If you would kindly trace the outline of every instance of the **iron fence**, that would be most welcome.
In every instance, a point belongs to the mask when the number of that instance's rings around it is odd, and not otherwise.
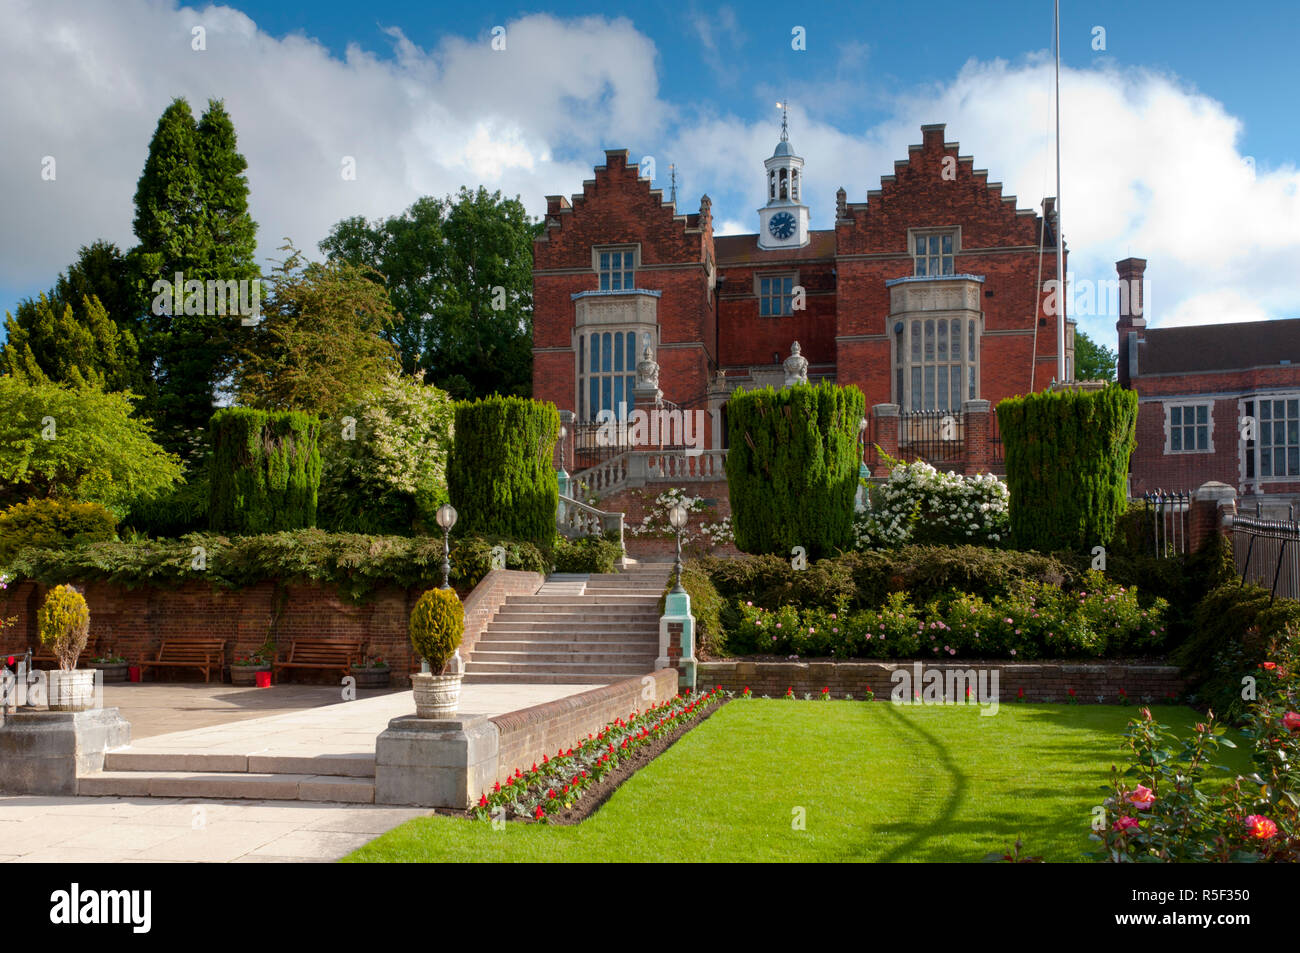
[[[910,411],[899,414],[899,457],[908,463],[923,460],[941,470],[948,468],[959,468],[964,464],[965,452],[965,431],[964,416],[959,412],[937,410],[933,411]]]
[[[1158,558],[1187,554],[1189,550],[1188,541],[1188,530],[1190,503],[1190,494],[1186,492],[1168,492],[1157,490],[1143,495],[1149,535],[1154,554]]]
[[[1291,504],[1287,520],[1269,520],[1261,518],[1258,504],[1255,517],[1236,516],[1232,523],[1234,558],[1243,586],[1247,580],[1270,589],[1273,600],[1280,596],[1292,599],[1300,599],[1300,524],[1296,520],[1295,505]]]

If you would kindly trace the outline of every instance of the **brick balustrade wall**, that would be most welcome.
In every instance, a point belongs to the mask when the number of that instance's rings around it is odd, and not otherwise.
[[[406,685],[414,657],[407,634],[410,612],[422,589],[382,588],[360,605],[343,598],[330,586],[292,584],[279,588],[269,581],[230,591],[198,581],[172,588],[141,587],[133,590],[105,581],[81,584],[91,615],[91,636],[100,652],[112,651],[132,662],[154,656],[164,637],[205,637],[225,639],[227,665],[235,654],[257,651],[274,630],[277,647],[286,648],[293,639],[362,639],[365,652],[389,660],[395,685]],[[511,594],[532,594],[541,586],[541,574],[494,569],[465,600],[466,624],[462,654],[466,657],[498,606]],[[0,615],[15,622],[0,634],[0,652],[16,655],[39,644],[35,617],[48,586],[24,580],[0,594]],[[193,669],[166,669],[166,679],[202,678]],[[313,674],[333,682],[337,675],[299,670],[291,674],[293,680],[311,681]]]
[[[1000,701],[1007,703],[1015,701],[1023,689],[1023,700],[1066,702],[1073,688],[1080,703],[1096,703],[1100,694],[1108,704],[1122,701],[1121,688],[1131,702],[1167,702],[1171,692],[1180,696],[1186,686],[1175,666],[1114,662],[1002,663],[954,660],[938,666],[925,665],[923,671],[956,669],[998,672]],[[847,693],[861,699],[869,688],[879,700],[888,699],[895,683],[892,679],[895,670],[914,671],[912,662],[757,662],[743,661],[699,662],[697,680],[702,689],[720,685],[726,690],[740,692],[747,685],[756,696],[782,697],[790,686],[800,698],[806,693],[819,695],[823,687],[829,687],[834,698],[843,698]],[[922,691],[922,685],[914,685],[915,691]]]
[[[559,749],[572,747],[610,722],[672,698],[678,693],[678,675],[674,669],[662,669],[585,692],[491,718],[499,730],[499,755],[497,780],[503,780],[517,768],[527,770],[533,762],[541,762],[543,755],[553,755]]]

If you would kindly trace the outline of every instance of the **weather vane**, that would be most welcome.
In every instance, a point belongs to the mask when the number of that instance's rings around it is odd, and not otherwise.
[[[782,110],[782,120],[781,141],[788,141],[788,98],[785,101],[777,102],[776,106]]]

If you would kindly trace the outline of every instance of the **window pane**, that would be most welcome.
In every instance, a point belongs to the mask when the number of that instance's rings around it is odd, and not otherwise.
[[[612,409],[612,382],[610,377],[601,377],[601,406],[602,410],[607,410]]]
[[[961,321],[954,320],[951,324],[951,339],[952,357],[954,361],[960,361],[961,357]]]
[[[590,399],[589,410],[589,419],[595,419],[600,408],[599,401],[599,378],[591,378],[589,382]]]
[[[606,271],[610,269],[610,253],[606,252],[600,254],[599,259],[600,263],[599,267],[601,271]]]
[[[925,363],[932,363],[934,360],[935,349],[934,336],[935,336],[934,327],[935,322],[932,320],[926,320],[924,329]]]
[[[951,407],[955,410],[960,409],[962,401],[962,369],[961,365],[956,365],[951,369],[952,400]]]
[[[1272,454],[1270,449],[1263,447],[1260,451],[1260,466],[1261,476],[1272,476]]]
[[[922,394],[922,369],[918,366],[912,367],[911,394],[911,404],[910,409],[915,410],[920,409]]]
[[[637,364],[637,359],[635,350],[636,346],[636,337],[635,333],[628,333],[626,337],[627,356],[626,365],[626,369],[630,371],[635,369]]]
[[[1287,415],[1291,417],[1295,417],[1300,414],[1300,399],[1294,399],[1286,401]]]
[[[974,359],[976,355],[975,337],[976,325],[974,319],[969,323],[968,348],[967,354],[969,358]]]
[[[916,259],[916,276],[927,276],[926,265],[926,260],[923,256]]]
[[[1196,449],[1201,450],[1208,449],[1208,427],[1201,425],[1196,427]]]
[[[611,353],[612,349],[611,334],[607,332],[602,335],[601,346],[601,370],[604,372],[609,372],[611,368]]]
[[[625,378],[621,375],[613,378],[614,392],[612,407],[618,416],[623,417],[626,415],[626,408],[623,406],[625,401],[624,394],[624,384]]]
[[[924,255],[926,250],[926,244],[924,236],[918,236],[915,240],[915,254],[918,256]]]
[[[1196,408],[1196,420],[1198,424],[1203,424],[1207,423],[1207,415],[1208,409],[1206,405],[1201,405]]]
[[[942,362],[946,362],[948,358],[948,345],[947,334],[949,325],[947,321],[938,321],[938,360]]]
[[[1181,426],[1181,412],[1182,408],[1175,406],[1170,409],[1170,418],[1171,426],[1176,427]]]
[[[600,276],[600,290],[605,291],[610,290],[610,276],[608,272],[602,272]]]
[[[951,234],[942,235],[942,250],[944,255],[951,255],[953,251],[953,238]]]
[[[912,362],[919,364],[921,357],[921,331],[920,322],[912,322],[910,326],[911,346],[911,356]]]
[[[613,371],[620,372],[623,370],[624,346],[623,340],[624,336],[622,332],[614,333],[614,360]]]
[[[1288,475],[1295,475],[1300,474],[1300,447],[1292,447],[1287,450],[1288,462]]]
[[[952,257],[945,257],[943,260],[942,274],[947,275],[952,275],[954,272],[954,265]]]
[[[1271,419],[1272,402],[1268,401],[1260,401],[1260,420],[1267,420]]]
[[[971,364],[968,370],[968,397],[972,400],[976,399],[976,377],[974,364]]]
[[[1272,402],[1273,404],[1273,416],[1279,418],[1284,416],[1284,400],[1276,400]]]
[[[935,409],[942,410],[949,410],[948,368],[947,365],[942,365],[937,368],[937,396]],[[944,327],[944,323],[940,322],[940,328]]]
[[[929,236],[929,255],[938,255],[940,251],[940,237],[936,235]]]
[[[594,332],[591,336],[590,347],[590,359],[588,368],[589,372],[597,372],[599,369],[599,334]]]
[[[1182,428],[1175,428],[1171,430],[1171,451],[1180,451],[1182,448]]]
[[[1294,444],[1300,443],[1300,420],[1292,419],[1287,422],[1287,443]]]
[[[935,401],[935,370],[934,366],[924,367],[925,377],[924,402],[923,409],[933,409]]]

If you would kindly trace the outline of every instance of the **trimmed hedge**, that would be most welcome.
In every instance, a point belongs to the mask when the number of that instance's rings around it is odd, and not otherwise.
[[[562,538],[557,541],[554,555],[555,571],[563,573],[612,573],[617,571],[619,561],[623,554],[623,549],[616,542],[597,536],[589,536],[570,541]]]
[[[213,531],[246,534],[258,534],[315,527],[322,466],[319,450],[320,422],[316,417],[299,411],[275,412],[237,407],[220,409],[211,419],[213,458],[210,474],[209,526]]]
[[[442,584],[442,538],[333,534],[313,529],[234,538],[210,534],[191,534],[180,540],[147,540],[140,542],[100,542],[59,550],[28,548],[21,551],[9,568],[18,580],[31,579],[51,585],[70,580],[84,582],[103,579],[131,589],[146,585],[168,587],[201,580],[230,590],[270,580],[285,582],[312,582],[335,586],[342,596],[359,602],[384,586],[431,588]],[[493,540],[470,538],[452,540],[451,580],[462,592],[473,588],[491,568]],[[528,543],[500,542],[506,553],[506,568],[545,573],[551,567],[549,554]],[[196,547],[200,547],[206,569],[195,570]]]
[[[186,476],[186,482],[174,487],[159,496],[139,498],[131,503],[122,525],[140,533],[156,537],[177,538],[189,533],[205,531],[209,524],[208,513],[212,496],[207,465]]]
[[[113,540],[118,520],[110,511],[98,503],[86,502],[72,502],[49,498],[38,498],[15,504],[0,512],[0,563],[8,563],[24,547],[57,548],[89,542]]]
[[[1006,399],[996,408],[1005,452],[1012,536],[1019,548],[1043,551],[1088,549],[1111,542],[1117,521],[1126,508],[1126,479],[1130,457],[1136,445],[1135,432],[1138,400],[1135,392],[1113,385],[1099,391],[1068,390],[1040,393]]]
[[[734,394],[728,405],[729,449],[726,468],[736,547],[747,553],[788,555],[795,546],[803,546],[810,558],[827,556],[852,544],[855,495],[859,479],[858,427],[865,410],[865,396],[855,387],[840,387],[824,381],[816,387],[803,385],[775,390],[771,388]]]
[[[559,414],[554,405],[524,398],[494,396],[476,401],[456,403],[454,437],[446,474],[450,499],[458,512],[457,533],[509,537],[549,548],[556,535],[556,514],[558,503],[558,482],[552,459],[560,427]]]

